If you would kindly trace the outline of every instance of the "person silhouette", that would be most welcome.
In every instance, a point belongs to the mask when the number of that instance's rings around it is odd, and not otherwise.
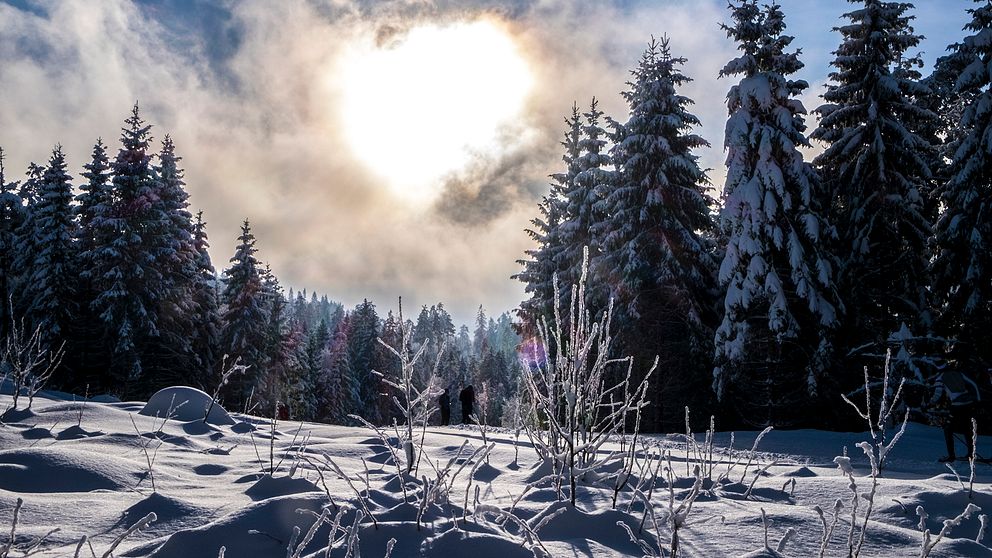
[[[471,424],[475,397],[473,385],[467,385],[460,393],[459,397],[462,407],[462,424]]]
[[[449,389],[445,388],[439,399],[439,403],[441,419],[441,426],[447,426],[450,422],[450,400]]]

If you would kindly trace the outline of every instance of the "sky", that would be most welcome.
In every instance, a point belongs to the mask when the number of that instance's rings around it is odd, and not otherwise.
[[[44,162],[57,142],[62,144],[77,178],[98,136],[116,150],[122,122],[137,100],[157,142],[169,133],[183,159],[192,209],[205,213],[215,266],[226,268],[243,218],[250,219],[258,241],[258,257],[269,264],[286,287],[313,289],[351,307],[365,298],[375,301],[383,315],[403,295],[405,309],[442,301],[458,323],[471,323],[480,303],[491,315],[513,309],[524,296],[522,285],[510,279],[531,242],[524,231],[548,185],[548,175],[559,170],[563,119],[575,100],[584,109],[595,95],[606,114],[623,121],[627,110],[621,95],[630,70],[652,36],[670,36],[673,53],[686,58],[685,73],[695,80],[684,89],[703,125],[698,132],[712,144],[698,154],[716,189],[722,185],[724,101],[732,80],[716,77],[736,50],[717,25],[728,18],[724,0],[519,0],[515,1],[211,0],[0,0],[0,144],[5,150],[8,179],[20,177],[30,161]],[[831,30],[854,5],[838,0],[781,0],[787,24],[806,66],[798,76],[812,84],[803,102],[810,111],[817,106],[840,35]],[[915,30],[927,37],[919,47],[928,69],[949,44],[961,39],[971,0],[917,0]]]

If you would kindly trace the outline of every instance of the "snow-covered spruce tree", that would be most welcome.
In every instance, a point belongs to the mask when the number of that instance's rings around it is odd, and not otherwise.
[[[43,349],[52,352],[61,347],[70,336],[73,321],[77,318],[78,298],[76,259],[76,247],[73,241],[76,235],[71,178],[66,170],[65,155],[60,144],[54,149],[39,183],[37,197],[32,209],[33,256],[27,266],[22,271],[25,277],[21,293],[25,303],[25,315],[32,327],[40,330]],[[66,378],[59,378],[56,383],[63,384]]]
[[[317,387],[324,368],[324,358],[331,341],[331,333],[326,319],[321,319],[316,328],[310,331],[308,336],[301,340],[303,344],[300,353],[301,358],[299,364],[295,367],[286,369],[292,373],[287,377],[286,391],[292,393],[293,397],[287,399],[291,404],[290,410],[295,412],[294,417],[299,419],[314,420],[318,412],[319,400]]]
[[[37,195],[45,168],[32,162],[29,166],[26,174],[27,178],[20,184],[17,194],[22,203],[13,237],[12,267],[14,271],[12,276],[13,282],[11,286],[12,296],[12,314],[24,317],[29,303],[24,295],[25,284],[30,278],[28,272],[31,268],[36,253],[34,227],[34,210],[38,199]]]
[[[157,310],[158,335],[148,343],[149,370],[154,376],[147,381],[146,390],[150,391],[171,385],[194,385],[200,377],[197,370],[200,365],[193,347],[193,338],[190,334],[196,326],[192,320],[195,313],[193,293],[197,272],[197,250],[194,242],[195,226],[188,205],[188,194],[185,189],[184,172],[179,165],[181,158],[176,154],[175,145],[170,136],[166,135],[162,142],[155,171],[157,178],[157,196],[151,200],[152,207],[161,218],[159,230],[152,230],[149,240],[150,249],[160,255],[156,264],[162,277],[163,288]]]
[[[721,70],[720,77],[741,76],[740,82],[732,86],[727,97],[729,117],[726,127],[727,174],[721,223],[728,244],[720,270],[720,284],[725,288],[723,320],[715,335],[714,387],[719,399],[735,409],[737,417],[754,426],[793,424],[816,391],[830,354],[829,331],[836,324],[838,309],[833,283],[833,262],[827,247],[834,234],[826,219],[817,175],[798,149],[809,145],[803,133],[805,109],[797,98],[807,86],[807,82],[788,78],[802,67],[797,51],[787,52],[793,38],[784,34],[784,16],[777,4],[759,7],[756,0],[731,3],[731,23],[722,27],[742,52]]]
[[[97,225],[112,211],[113,193],[111,185],[110,163],[104,143],[99,138],[92,149],[90,162],[84,164],[82,176],[85,180],[79,187],[80,192],[76,197],[76,244],[78,280],[79,316],[71,334],[74,341],[70,358],[78,368],[76,387],[82,382],[99,386],[108,364],[107,351],[99,324],[101,318],[91,309],[91,303],[98,296],[94,264],[98,248],[110,238],[106,236],[110,231],[101,230]]]
[[[530,298],[522,302],[518,314],[522,320],[521,329],[531,337],[540,321],[550,319],[553,313],[553,275],[562,271],[564,245],[561,226],[566,218],[566,201],[563,195],[578,173],[577,160],[580,154],[579,142],[582,136],[582,121],[577,104],[573,104],[571,115],[565,119],[566,129],[561,145],[564,149],[563,160],[565,167],[563,171],[551,175],[552,181],[549,193],[543,197],[538,209],[541,215],[530,222],[534,227],[524,230],[538,246],[524,253],[531,258],[517,261],[525,269],[511,277],[524,283]]]
[[[101,214],[112,201],[112,191],[110,185],[110,164],[105,145],[102,139],[98,139],[91,152],[91,160],[84,165],[82,176],[87,181],[79,185],[80,194],[76,196],[76,216],[78,220],[77,244],[81,262],[91,258],[98,241],[94,224]]]
[[[366,299],[351,312],[348,340],[348,350],[351,369],[359,383],[359,414],[373,424],[381,424],[382,420],[380,413],[378,402],[380,391],[380,381],[372,372],[376,367],[376,360],[379,332],[379,319],[373,304]]]
[[[333,337],[322,353],[322,365],[317,384],[318,404],[318,415],[322,421],[334,424],[349,424],[348,415],[357,413],[360,409],[360,385],[351,368],[348,347],[348,335],[349,321],[347,317],[339,323]]]
[[[208,251],[209,245],[201,210],[195,217],[193,240],[195,274],[192,279],[191,292],[191,320],[193,327],[191,344],[196,360],[197,369],[193,377],[195,384],[205,390],[214,385],[220,372],[218,367],[222,355],[219,354],[220,333],[221,329],[218,290],[218,279]]]
[[[375,365],[374,369],[381,374],[383,380],[389,379],[396,383],[401,376],[401,365],[387,347],[393,347],[400,346],[405,325],[390,309],[383,321],[379,337],[385,344],[378,343],[374,359]],[[380,396],[378,400],[379,415],[383,424],[391,424],[395,421],[399,422],[404,418],[394,404],[392,398],[399,395],[397,391],[384,381],[380,385]],[[358,384],[351,371],[349,363],[348,373],[351,377],[341,376],[343,381],[349,386],[354,385],[356,391]],[[357,409],[357,405],[350,406]],[[353,398],[348,401],[356,400]]]
[[[159,336],[159,310],[172,291],[161,262],[169,257],[169,216],[161,200],[161,185],[149,154],[150,127],[141,118],[136,104],[122,129],[121,147],[111,164],[113,193],[111,205],[97,210],[92,223],[93,232],[98,240],[89,260],[90,269],[86,271],[97,293],[90,305],[93,313],[99,317],[109,355],[109,364],[103,381],[105,389],[112,389],[125,396],[147,393],[150,382],[144,376],[146,366],[155,366],[156,359],[152,352],[152,344]]]
[[[597,479],[608,460],[603,458],[602,445],[614,436],[624,432],[628,422],[640,425],[640,415],[648,403],[648,381],[657,364],[635,379],[630,356],[620,359],[610,358],[612,341],[611,324],[613,305],[611,300],[599,321],[593,320],[585,304],[585,293],[588,270],[588,252],[585,252],[579,282],[571,287],[570,305],[566,316],[562,316],[560,304],[555,304],[553,321],[540,323],[536,340],[522,356],[529,371],[523,374],[529,400],[533,404],[542,424],[536,428],[529,426],[529,435],[539,455],[550,468],[549,476],[555,484],[560,499],[563,494],[563,486],[568,485],[570,503],[575,506],[577,485],[581,481],[591,481]],[[620,374],[610,374],[612,368],[621,368]],[[558,286],[557,276],[553,278],[556,295]]]
[[[836,29],[842,36],[825,96],[826,104],[816,109],[822,119],[811,137],[825,144],[825,150],[813,161],[832,199],[830,221],[837,227],[839,243],[834,252],[842,256],[835,280],[846,313],[837,332],[835,353],[843,359],[837,368],[845,373],[838,378],[844,387],[856,388],[862,367],[883,357],[890,335],[904,324],[918,335],[931,326],[926,290],[927,242],[930,232],[923,195],[932,176],[928,165],[932,144],[918,133],[937,117],[913,101],[930,93],[919,81],[919,73],[903,64],[908,50],[918,45],[921,37],[913,32],[909,3],[862,0],[859,8],[843,16],[851,22]],[[898,374],[909,374],[909,370],[897,369]]]
[[[296,420],[312,420],[314,411],[313,396],[313,386],[304,353],[306,338],[291,338],[286,316],[287,303],[282,287],[267,263],[260,273],[261,277],[266,319],[262,371],[256,380],[255,391],[259,403],[263,409],[272,409],[279,401],[285,406],[291,419]]]
[[[605,216],[602,202],[613,175],[607,167],[611,164],[607,152],[607,132],[600,124],[604,114],[598,107],[598,102],[595,97],[591,101],[589,111],[582,114],[581,135],[577,141],[578,154],[570,164],[570,174],[562,177],[562,193],[564,201],[564,213],[559,226],[562,250],[558,257],[559,282],[570,285],[577,283],[581,270],[583,251],[588,248],[591,262],[600,255],[600,242],[593,232],[600,230]],[[589,289],[587,305],[595,316],[604,306],[609,294]],[[570,121],[578,124],[577,118]]]
[[[710,207],[713,201],[707,193],[708,180],[692,151],[709,144],[691,131],[700,121],[688,110],[693,101],[677,92],[690,79],[679,70],[685,59],[672,56],[668,37],[650,42],[623,94],[630,108],[627,122],[620,126],[611,155],[616,175],[600,211],[607,217],[593,233],[602,242],[602,254],[594,263],[593,276],[608,283],[616,300],[618,330],[622,332],[622,352],[633,356],[636,370],[647,370],[658,355],[660,376],[653,384],[650,398],[654,405],[644,423],[649,429],[672,428],[681,421],[683,406],[708,404],[710,366],[716,310],[716,263],[713,243],[708,236],[714,228]],[[669,409],[662,403],[675,398],[680,402]]]
[[[939,311],[938,332],[955,341],[955,356],[977,363],[992,362],[992,348],[987,341],[988,332],[992,327],[992,92],[989,87],[992,82],[992,4],[983,0],[980,6],[970,10],[973,19],[966,27],[972,34],[953,47],[955,51],[951,56],[954,65],[962,69],[956,79],[956,93],[965,100],[956,129],[948,136],[952,139],[948,153],[951,157],[950,179],[938,190],[944,211],[937,223],[935,232],[937,252],[931,266],[931,273]]]
[[[225,284],[222,296],[222,312],[221,351],[233,362],[240,358],[240,363],[249,367],[246,372],[231,379],[225,390],[225,403],[229,409],[243,409],[254,391],[253,401],[258,401],[264,394],[259,391],[264,372],[268,319],[266,294],[258,262],[256,258],[255,238],[251,231],[250,222],[246,219],[242,225],[239,243],[231,260],[231,267],[224,272]]]
[[[0,339],[5,338],[12,324],[13,312],[11,305],[13,298],[13,290],[16,284],[16,269],[14,265],[14,253],[17,236],[17,231],[24,218],[24,210],[20,196],[16,192],[16,183],[6,182],[4,163],[4,152],[0,147]]]

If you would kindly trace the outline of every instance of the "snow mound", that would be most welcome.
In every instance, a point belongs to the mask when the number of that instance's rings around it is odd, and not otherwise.
[[[785,556],[777,551],[768,547],[741,555],[737,558],[785,558]]]
[[[0,489],[14,492],[33,493],[86,492],[97,490],[128,490],[135,484],[140,466],[117,456],[71,448],[47,447],[0,451]]]
[[[273,477],[270,475],[265,475],[251,486],[245,492],[252,500],[257,501],[283,496],[308,492],[319,491],[315,484],[305,479],[289,477]]]
[[[519,543],[510,539],[482,533],[472,533],[455,530],[450,530],[430,541],[427,547],[423,549],[422,556],[436,557],[471,556],[475,558],[532,558],[535,553],[526,549]]]
[[[212,408],[206,422],[217,425],[232,425],[236,423],[224,408],[218,404],[211,405],[212,397],[196,388],[182,386],[163,388],[154,394],[138,413],[142,415],[162,418],[167,417],[184,422],[202,420],[207,409]]]
[[[158,518],[148,529],[149,532],[162,531],[175,531],[174,527],[191,520],[196,520],[211,514],[210,510],[180,499],[158,493],[153,493],[124,510],[119,524],[126,527],[131,526],[149,513],[154,512]]]
[[[621,520],[637,533],[640,523],[640,519],[616,510],[609,509],[586,512],[570,506],[567,502],[555,502],[546,508],[538,517],[546,517],[562,509],[565,510],[554,517],[537,533],[542,541],[564,541],[562,542],[593,540],[624,556],[638,556],[643,554],[637,546],[629,540],[618,535],[621,531],[617,524]],[[653,545],[657,544],[652,535],[642,531],[639,536]]]
[[[217,558],[219,547],[226,546],[226,556],[263,558],[272,557],[282,557],[286,555],[286,541],[290,539],[294,525],[306,532],[316,519],[312,514],[296,510],[304,510],[319,514],[327,498],[322,494],[303,496],[288,496],[270,499],[248,505],[217,520],[197,528],[178,531],[152,554],[150,558]],[[326,544],[329,527],[319,529],[307,551],[315,551],[321,543]],[[354,515],[348,512],[346,524],[350,524]]]

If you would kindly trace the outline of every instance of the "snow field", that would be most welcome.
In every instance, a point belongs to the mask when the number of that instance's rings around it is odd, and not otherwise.
[[[391,556],[468,556],[475,558],[530,556],[640,556],[646,553],[617,523],[623,521],[651,552],[670,548],[669,495],[676,507],[693,489],[692,468],[702,466],[700,491],[679,532],[681,556],[818,556],[823,531],[814,506],[821,506],[829,523],[837,499],[844,503],[825,556],[847,556],[851,493],[848,480],[832,462],[847,447],[860,493],[869,489],[868,461],[856,446],[867,434],[812,431],[770,431],[761,441],[753,463],[747,464],[756,432],[735,433],[715,433],[712,461],[701,451],[704,435],[697,435],[688,460],[683,436],[645,437],[650,454],[670,453],[672,490],[663,471],[650,497],[661,535],[657,538],[650,514],[640,529],[644,508],[629,488],[620,493],[616,510],[612,509],[612,482],[603,487],[579,484],[576,509],[561,501],[549,483],[529,486],[549,472],[523,435],[516,466],[512,432],[490,429],[488,462],[471,462],[467,457],[484,446],[480,431],[470,427],[428,427],[417,481],[407,476],[405,500],[392,458],[403,450],[390,450],[369,429],[291,422],[270,423],[267,419],[231,414],[233,424],[204,424],[202,419],[166,420],[140,414],[142,403],[76,403],[38,398],[31,412],[7,412],[0,429],[0,549],[3,555],[17,499],[22,499],[11,558],[53,529],[60,528],[38,547],[33,557],[72,557],[82,536],[89,537],[79,556],[102,555],[128,528],[154,514],[154,521],[122,541],[113,555],[133,557],[215,558],[223,545],[226,557],[343,557],[349,542],[365,556],[385,556],[391,540],[396,540]],[[934,461],[944,448],[939,429],[911,424],[891,455],[881,476],[862,556],[919,556],[922,538],[916,506],[925,507],[926,525],[933,533],[968,506],[968,463],[955,463],[960,479]],[[976,512],[937,544],[930,556],[992,556],[992,550],[974,541],[981,526]],[[978,464],[972,503],[992,511],[992,467]],[[428,488],[429,503],[421,509],[424,481],[430,486],[451,461],[451,474],[464,464],[449,489]],[[152,491],[143,444],[154,456],[156,491]],[[330,553],[325,552],[335,518],[339,524]],[[790,528],[795,532],[776,555],[780,540]],[[992,440],[982,437],[978,450],[988,452]],[[605,455],[620,448],[611,441],[601,448]],[[0,395],[0,408],[10,407],[10,397]],[[355,529],[355,519],[367,510],[375,518],[364,517]],[[330,460],[349,478],[346,482],[330,464]],[[262,473],[277,465],[274,476]],[[324,521],[310,532],[322,513]]]

